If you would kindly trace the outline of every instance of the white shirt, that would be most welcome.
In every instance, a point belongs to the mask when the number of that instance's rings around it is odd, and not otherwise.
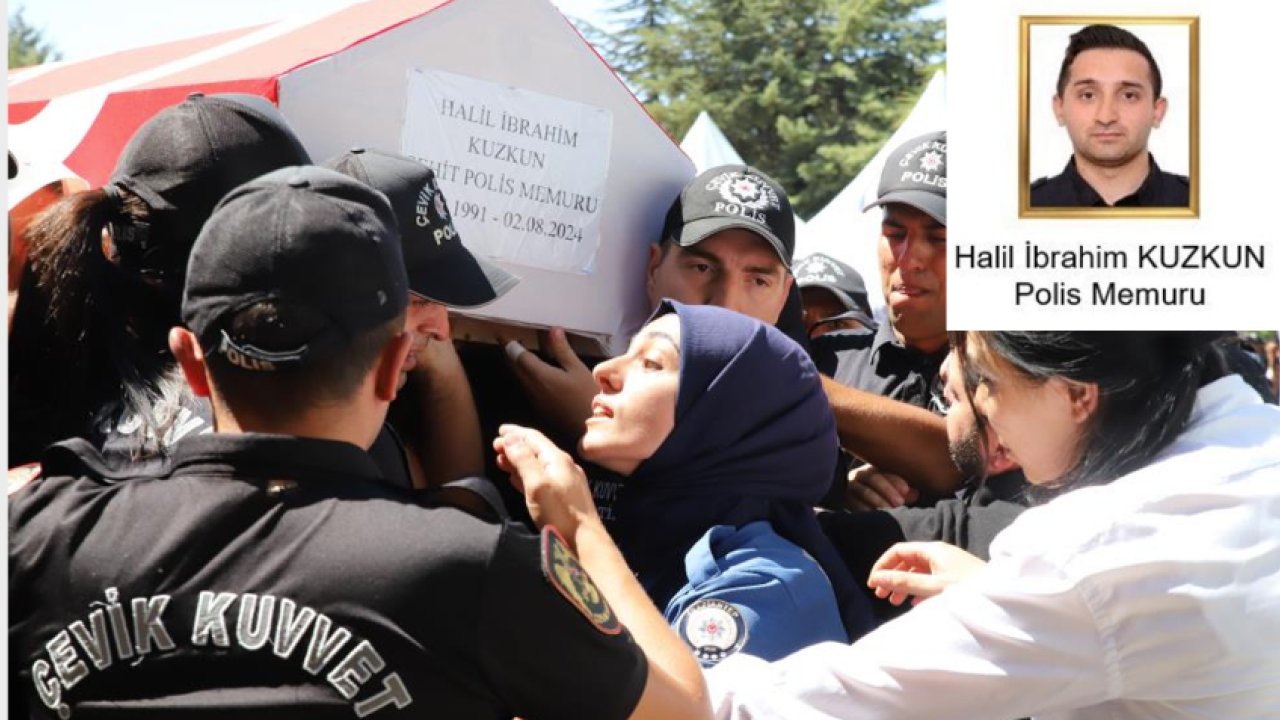
[[[1157,718],[1280,719],[1280,409],[1265,405],[1238,376],[1229,376],[1200,389],[1188,428],[1154,463],[1107,485],[1076,490],[1023,514],[993,542],[991,563],[976,576],[947,590],[851,645],[824,642],[771,664],[748,656],[731,657],[707,673],[718,718],[1015,718],[1028,716],[1083,719]]]

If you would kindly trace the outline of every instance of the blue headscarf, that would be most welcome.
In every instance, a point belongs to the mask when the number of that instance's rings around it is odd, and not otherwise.
[[[830,487],[837,456],[835,422],[815,367],[800,346],[773,327],[741,314],[714,306],[688,306],[667,299],[653,317],[675,312],[680,318],[681,360],[674,429],[654,454],[639,465],[626,481],[616,503],[615,537],[627,561],[659,608],[686,582],[684,563],[686,551],[715,524],[739,526],[766,519],[779,535],[804,549],[821,565],[830,580],[851,638],[871,629],[869,604],[815,519],[813,508]]]

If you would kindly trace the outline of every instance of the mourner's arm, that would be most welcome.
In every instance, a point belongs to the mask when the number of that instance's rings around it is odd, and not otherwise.
[[[460,359],[451,341],[432,337],[416,357],[416,366],[410,375],[411,390],[420,407],[423,420],[420,433],[408,441],[411,445],[411,463],[415,486],[436,487],[460,478],[484,474],[484,447],[477,410],[470,385]]]
[[[554,328],[544,335],[545,347],[550,350],[557,364],[553,365],[543,360],[536,354],[528,351],[515,340],[507,344],[508,355],[515,373],[541,418],[551,425],[547,429],[566,442],[576,442],[584,430],[584,423],[591,414],[591,401],[599,389],[590,370],[574,352],[562,328]]]
[[[834,413],[841,445],[853,454],[882,471],[902,476],[919,489],[940,495],[950,494],[960,486],[963,479],[949,456],[945,418],[918,407],[846,386],[824,376],[822,380]]]
[[[524,494],[532,517],[540,527],[552,526],[559,530],[588,574],[648,658],[649,678],[632,718],[710,718],[707,690],[700,667],[649,599],[607,533],[596,512],[583,471],[569,457],[538,431],[505,425],[495,443],[501,466],[512,473],[513,480]]]

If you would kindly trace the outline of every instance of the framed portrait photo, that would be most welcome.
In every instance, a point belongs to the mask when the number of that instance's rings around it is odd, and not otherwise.
[[[1191,16],[1021,16],[1020,21],[1019,126],[1019,217],[1028,218],[1195,218],[1199,216],[1199,18]]]

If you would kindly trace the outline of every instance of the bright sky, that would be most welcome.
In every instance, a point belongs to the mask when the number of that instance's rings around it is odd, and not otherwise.
[[[314,14],[342,7],[359,4],[360,0],[188,0],[8,0],[10,14],[22,7],[26,21],[41,30],[66,60],[80,60],[125,49],[269,22],[305,13]],[[561,11],[572,18],[580,18],[603,28],[609,27],[608,0],[551,0]]]
[[[81,60],[125,49],[274,21],[304,13],[318,14],[328,10],[358,4],[360,0],[8,0],[10,14],[22,7],[26,21],[44,32],[65,60]],[[616,6],[619,0],[551,0],[567,17],[584,20],[607,31],[616,20],[607,8]],[[946,0],[939,0],[924,12],[927,17],[942,17]]]

